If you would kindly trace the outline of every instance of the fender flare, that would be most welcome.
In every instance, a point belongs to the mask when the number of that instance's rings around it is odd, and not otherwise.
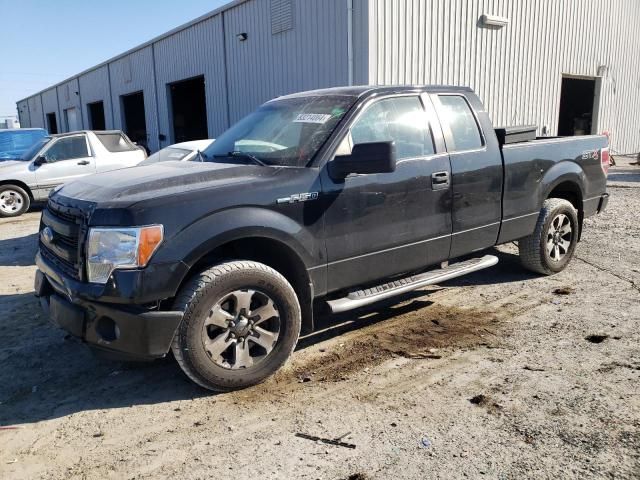
[[[576,185],[580,196],[580,203],[584,197],[586,178],[585,172],[578,164],[572,161],[562,161],[552,166],[543,176],[540,183],[539,195],[539,206],[542,207],[542,203],[548,198],[550,193],[559,185],[566,182]],[[582,209],[582,205],[579,205],[579,209]]]

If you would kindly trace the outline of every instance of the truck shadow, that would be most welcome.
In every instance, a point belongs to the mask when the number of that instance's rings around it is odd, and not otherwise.
[[[0,426],[28,423],[57,418],[84,411],[124,408],[138,405],[158,404],[215,395],[198,387],[187,379],[171,356],[165,359],[145,364],[109,362],[95,357],[86,347],[51,325],[41,312],[37,300],[30,294],[0,295],[0,318],[4,332],[0,339],[0,385]],[[300,339],[297,350],[304,350],[320,342],[405,314],[416,312],[433,304],[425,296],[439,289],[435,286],[419,290],[361,309],[336,315],[319,314],[316,319],[316,331]],[[446,286],[522,281],[534,277],[520,267],[517,255],[496,251],[502,262],[497,266],[470,276],[447,282]]]
[[[38,235],[36,232],[25,236],[0,240],[0,267],[13,266],[28,266],[35,265],[35,257],[37,249]]]
[[[148,363],[127,363],[111,362],[97,358],[83,345],[49,323],[40,312],[39,304],[31,294],[0,295],[0,317],[5,324],[7,334],[0,337],[0,384],[4,385],[0,392],[0,426],[27,424],[58,418],[85,411],[125,408],[132,406],[156,404],[216,395],[197,386],[187,379],[172,357]],[[393,317],[429,306],[432,302],[416,299],[425,295],[425,291],[416,291],[390,302],[347,314],[320,317],[319,330],[299,341],[298,350],[302,350],[322,341],[345,334],[350,331],[387,320]],[[398,306],[402,302],[410,302]]]

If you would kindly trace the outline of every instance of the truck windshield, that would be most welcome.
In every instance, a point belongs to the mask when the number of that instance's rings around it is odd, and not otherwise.
[[[355,102],[356,97],[335,95],[314,96],[286,98],[268,102],[231,127],[202,152],[203,160],[211,162],[239,162],[251,164],[302,167],[307,166],[345,114]]]

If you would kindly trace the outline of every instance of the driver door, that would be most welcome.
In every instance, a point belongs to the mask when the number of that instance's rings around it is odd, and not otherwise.
[[[83,176],[95,173],[96,169],[95,160],[91,153],[86,135],[80,134],[60,137],[53,141],[41,155],[46,162],[36,167],[35,172],[38,189],[46,194],[55,187]]]
[[[449,158],[442,144],[442,135],[436,122],[429,122],[433,112],[429,99],[416,94],[394,96],[374,100],[355,118],[335,154],[340,155],[350,154],[354,145],[364,143],[394,141],[396,149],[396,171],[389,173],[350,175],[343,179],[330,178],[330,168],[323,169],[322,179],[325,202],[325,227],[327,258],[328,290],[333,291],[420,269],[448,258],[452,229],[450,203],[451,199]],[[434,144],[434,134],[438,136],[438,150]]]

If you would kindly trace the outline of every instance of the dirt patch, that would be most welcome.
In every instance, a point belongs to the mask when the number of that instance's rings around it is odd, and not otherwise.
[[[561,287],[554,289],[552,293],[556,294],[557,295],[569,295],[574,293],[575,289],[571,287],[568,287],[564,286],[566,287]]]
[[[491,397],[488,395],[483,394],[479,394],[470,398],[469,402],[480,407],[484,408],[491,413],[495,413],[499,412],[503,407],[498,403]]]
[[[355,332],[341,343],[325,351],[323,356],[296,365],[286,374],[296,379],[334,382],[345,380],[351,375],[379,364],[394,357],[400,357],[416,359],[437,359],[442,357],[442,350],[454,348],[465,348],[481,344],[495,344],[497,339],[496,332],[499,322],[497,313],[471,309],[463,309],[438,305],[432,305],[427,308],[369,326]]]
[[[598,344],[603,342],[610,337],[606,334],[590,334],[585,337],[585,338],[588,342]]]

